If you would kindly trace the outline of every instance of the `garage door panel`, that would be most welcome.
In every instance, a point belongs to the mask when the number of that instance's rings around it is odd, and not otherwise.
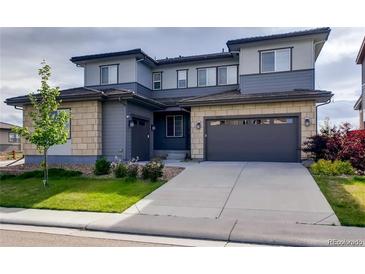
[[[275,118],[265,118],[265,124],[253,124],[256,118],[244,119],[207,120],[206,155],[207,160],[211,160],[218,161],[222,160],[233,161],[268,161],[289,162],[298,161],[298,120],[294,117],[290,117],[291,121],[286,118],[279,120],[280,124],[273,123]],[[262,118],[257,120],[262,123]],[[281,123],[288,121],[292,123]]]

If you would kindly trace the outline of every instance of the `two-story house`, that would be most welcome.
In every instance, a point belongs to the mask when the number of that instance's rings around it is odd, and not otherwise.
[[[228,51],[218,53],[170,58],[155,60],[139,49],[118,52],[72,57],[71,62],[84,69],[84,86],[61,91],[62,110],[71,112],[71,119],[68,124],[69,138],[66,144],[55,146],[50,150],[50,162],[92,163],[101,155],[111,158],[117,156],[127,160],[138,156],[143,161],[155,156],[165,156],[169,158],[186,158],[220,161],[272,161],[297,162],[306,157],[301,151],[302,143],[310,136],[316,134],[317,114],[317,105],[330,101],[332,92],[315,89],[315,63],[330,32],[329,27],[281,34],[232,40],[227,42]],[[31,109],[27,95],[6,99],[7,104],[23,108],[25,126],[32,126],[28,114]],[[25,161],[29,163],[39,162],[42,158],[31,144],[26,143],[24,147]]]
[[[354,106],[355,110],[359,111],[359,128],[361,129],[365,129],[365,116],[364,112],[365,98],[365,36],[364,38],[358,54],[357,56],[356,63],[360,65],[361,65],[361,87],[362,87],[360,96],[356,102]]]

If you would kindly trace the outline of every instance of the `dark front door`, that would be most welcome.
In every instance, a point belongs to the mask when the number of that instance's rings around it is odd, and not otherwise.
[[[220,161],[256,161],[279,162],[298,162],[300,154],[298,138],[298,117],[277,117],[261,118],[257,118],[218,119],[206,120],[206,156],[207,160]]]
[[[139,160],[144,161],[149,160],[150,156],[150,129],[149,122],[146,120],[135,118],[133,118],[134,125],[132,128],[132,158],[134,158],[138,157]]]

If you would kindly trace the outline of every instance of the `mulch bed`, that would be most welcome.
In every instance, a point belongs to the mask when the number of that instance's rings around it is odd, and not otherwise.
[[[23,173],[27,171],[31,171],[35,170],[40,169],[39,165],[31,164],[25,164],[21,165],[6,167],[0,167],[0,172],[3,173],[18,175]],[[49,168],[60,168],[72,170],[77,170],[81,172],[86,176],[93,176],[94,178],[93,170],[94,166],[93,165],[71,164],[65,164],[61,165],[49,165]],[[181,167],[173,167],[165,166],[163,171],[163,175],[162,179],[165,181],[168,181],[177,175],[185,169]],[[103,176],[99,176],[102,177],[113,177],[112,174],[111,175]]]

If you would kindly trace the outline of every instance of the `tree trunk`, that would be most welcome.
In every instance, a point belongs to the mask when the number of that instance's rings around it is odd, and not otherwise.
[[[44,178],[43,182],[45,187],[48,186],[48,158],[47,160],[48,152],[48,148],[46,149],[44,149]]]

